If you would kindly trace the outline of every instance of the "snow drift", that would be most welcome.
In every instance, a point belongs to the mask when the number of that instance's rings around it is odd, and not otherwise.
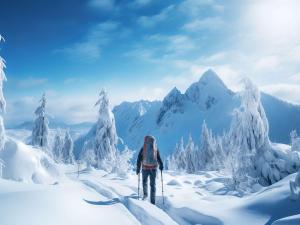
[[[11,179],[17,181],[33,183],[37,183],[50,184],[55,183],[58,179],[60,175],[59,171],[56,166],[52,159],[41,150],[25,144],[7,136],[4,148],[0,153],[0,157],[3,161],[5,165],[2,172],[2,177],[5,179]]]

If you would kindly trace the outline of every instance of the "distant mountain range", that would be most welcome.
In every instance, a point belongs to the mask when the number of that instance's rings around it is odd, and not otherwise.
[[[150,101],[124,102],[114,108],[113,112],[115,116],[117,130],[118,134],[129,147],[136,150],[142,146],[144,135],[151,134],[157,138],[159,147],[162,153],[166,155],[173,151],[176,143],[182,136],[186,142],[190,133],[195,141],[200,141],[200,135],[202,123],[205,120],[209,128],[212,129],[214,134],[221,134],[229,128],[231,120],[233,109],[239,106],[240,102],[240,96],[236,93],[229,89],[213,70],[207,70],[201,77],[199,81],[194,83],[182,94],[175,86],[162,101]],[[291,104],[264,93],[262,93],[262,103],[264,107],[269,121],[270,129],[270,139],[274,142],[289,143],[289,135],[292,129],[300,129],[300,106]]]
[[[176,87],[172,89],[162,101],[147,101],[143,100],[135,102],[124,102],[119,105],[114,107],[113,112],[115,116],[116,126],[118,135],[123,141],[127,145],[134,150],[139,150],[143,143],[143,137],[148,134],[154,135],[157,139],[161,153],[165,156],[173,151],[176,144],[182,136],[186,142],[190,133],[195,142],[199,142],[202,123],[205,120],[209,128],[212,129],[214,134],[222,135],[223,132],[228,130],[231,122],[233,109],[240,105],[240,96],[236,93],[229,89],[213,70],[208,70],[201,76],[200,80],[194,83],[182,94]],[[292,129],[296,129],[300,132],[300,106],[288,103],[265,93],[261,93],[262,101],[270,126],[270,139],[274,142],[289,144],[290,140],[289,135]],[[49,127],[53,129],[61,128],[70,130],[76,133],[75,138],[84,133],[75,142],[75,154],[78,158],[85,140],[92,137],[95,132],[95,128],[92,123],[87,122],[75,124],[68,124],[54,117],[48,116],[49,120]],[[27,121],[10,129],[26,129],[31,130],[33,126],[33,121]]]
[[[87,122],[78,123],[74,124],[68,124],[54,117],[48,115],[47,117],[49,121],[49,128],[53,129],[57,129],[59,128],[63,129],[78,130],[88,130],[92,127],[93,123]],[[6,127],[9,129],[19,129],[32,130],[34,123],[34,121],[27,121],[20,124],[14,126]]]

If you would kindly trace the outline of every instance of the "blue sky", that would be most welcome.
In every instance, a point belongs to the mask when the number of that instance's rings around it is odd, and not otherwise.
[[[249,77],[264,91],[294,103],[300,103],[300,14],[299,16],[300,4],[298,0],[247,0],[243,1],[231,0],[227,1],[209,0],[93,0],[30,0],[26,1],[2,0],[0,10],[0,32],[7,41],[1,44],[0,54],[7,62],[6,72],[8,81],[5,85],[5,94],[8,104],[6,120],[9,125],[33,118],[33,112],[44,90],[48,97],[48,112],[68,122],[93,121],[97,112],[93,105],[101,88],[105,87],[110,94],[112,106],[125,100],[130,101],[142,99],[162,99],[172,87],[177,86],[181,91],[185,91],[189,84],[199,79],[202,73],[208,68],[213,68],[231,89],[238,90],[240,79],[245,76]]]

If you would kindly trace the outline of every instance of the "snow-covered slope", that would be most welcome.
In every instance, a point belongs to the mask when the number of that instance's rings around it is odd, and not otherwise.
[[[299,224],[300,206],[300,201],[294,201],[290,199],[289,181],[295,179],[295,174],[290,175],[281,181],[269,187],[262,188],[256,193],[242,197],[237,197],[227,182],[228,178],[216,172],[202,172],[197,175],[175,173],[170,171],[164,173],[164,205],[162,200],[161,183],[157,178],[157,206],[151,205],[148,199],[144,201],[137,199],[137,176],[130,175],[128,179],[122,179],[114,174],[108,174],[100,170],[82,170],[78,178],[76,166],[63,167],[59,168],[68,175],[55,185],[41,185],[17,182],[0,179],[0,205],[1,225],[17,225],[21,224],[28,225],[66,225],[70,224],[75,225],[89,224],[130,225],[138,224],[149,225],[174,225],[178,224],[183,225],[199,224],[210,225],[268,225]]]
[[[261,96],[261,100],[267,116],[269,123],[270,131],[269,129],[269,134],[271,141],[275,142],[280,143],[290,144],[290,132],[295,129],[300,132],[300,106],[288,103],[284,101],[278,99],[268,94],[262,93]]]
[[[214,134],[221,134],[229,128],[233,109],[239,106],[240,102],[240,96],[228,89],[223,82],[214,71],[209,70],[201,76],[199,81],[194,83],[182,94],[176,87],[166,96],[162,102],[156,101],[154,102],[142,101],[130,103],[129,102],[123,103],[115,107],[113,111],[115,115],[117,131],[119,135],[129,147],[136,150],[140,148],[143,141],[143,137],[147,134],[151,134],[157,137],[160,150],[165,155],[173,151],[176,143],[183,136],[186,142],[190,133],[195,141],[200,139],[201,124],[205,121]],[[289,133],[294,129],[300,129],[300,106],[290,104],[269,95],[262,93],[262,103],[265,109],[270,126],[270,137],[271,141],[285,143],[289,143]],[[142,107],[144,113],[139,113]]]
[[[36,183],[40,183],[51,184],[56,182],[60,176],[60,173],[52,159],[48,156],[41,150],[25,144],[12,138],[9,137],[8,136],[3,150],[0,151],[0,158],[4,161],[5,165],[3,168],[2,175],[3,178],[8,179],[25,182]]]
[[[209,109],[220,102],[228,100],[232,97],[233,93],[233,92],[229,90],[223,82],[213,70],[209,70],[204,73],[199,81],[199,82],[194,83],[186,90],[185,95],[190,101],[196,103],[200,108],[200,109],[204,111]]]

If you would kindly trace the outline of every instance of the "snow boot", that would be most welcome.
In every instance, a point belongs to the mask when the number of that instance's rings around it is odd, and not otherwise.
[[[142,200],[146,200],[148,196],[144,194],[143,198],[142,199]]]

